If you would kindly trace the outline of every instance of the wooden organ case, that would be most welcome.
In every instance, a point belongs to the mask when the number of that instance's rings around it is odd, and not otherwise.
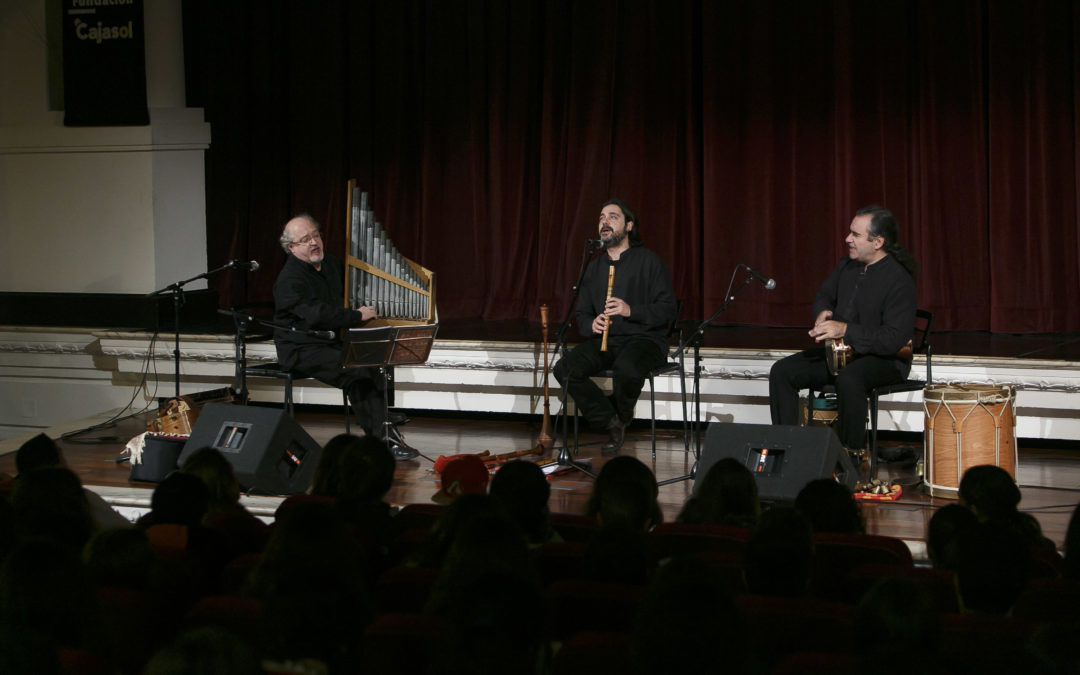
[[[429,356],[438,325],[434,273],[400,254],[368,206],[367,194],[360,191],[353,179],[348,184],[344,299],[346,307],[354,308],[365,305],[373,306],[379,316],[360,328],[343,330],[343,367],[387,367],[425,363]]]

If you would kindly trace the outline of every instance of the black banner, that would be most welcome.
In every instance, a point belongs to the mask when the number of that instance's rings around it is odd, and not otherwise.
[[[63,51],[65,126],[133,126],[149,124],[146,89],[146,78],[143,24],[143,0],[63,0]]]

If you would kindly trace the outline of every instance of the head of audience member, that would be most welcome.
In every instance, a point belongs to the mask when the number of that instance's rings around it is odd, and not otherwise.
[[[532,675],[549,672],[550,646],[547,629],[545,596],[539,584],[515,574],[495,572],[486,578],[471,576],[462,582],[451,600],[439,614],[443,618],[432,648],[435,661],[426,672],[441,675]]]
[[[980,521],[986,521],[1007,519],[1016,513],[1021,499],[1021,493],[1013,478],[1002,468],[992,465],[980,465],[969,468],[964,474],[959,485],[959,502],[973,511]]]
[[[315,658],[329,665],[331,673],[341,666],[338,660],[347,656],[343,648],[356,644],[356,638],[375,614],[367,588],[366,560],[361,547],[335,506],[324,502],[301,502],[281,515],[260,560],[248,578],[246,592],[264,602],[263,654],[269,659]]]
[[[13,508],[9,500],[0,496],[0,565],[2,565],[8,554],[17,543],[16,526]]]
[[[17,474],[21,475],[26,472],[41,468],[52,467],[61,467],[65,465],[64,459],[58,446],[53,440],[43,433],[39,433],[21,445],[16,452],[15,462]]]
[[[501,501],[487,494],[463,494],[446,506],[432,527],[431,535],[427,543],[426,549],[422,554],[421,564],[428,567],[440,567],[460,533],[473,521],[489,519],[497,519],[509,521],[509,516]]]
[[[511,461],[500,467],[492,479],[489,490],[490,495],[501,501],[512,519],[521,530],[530,544],[535,545],[541,544],[549,539],[549,509],[548,504],[551,488],[543,471],[535,462],[519,461]]]
[[[94,527],[89,505],[83,488],[77,476],[69,469],[56,466],[36,469],[21,474],[12,496],[13,515],[17,533],[24,537],[46,537],[80,551],[92,533]]]
[[[186,460],[180,470],[181,472],[195,477],[202,481],[207,488],[209,509],[213,511],[239,504],[240,494],[240,487],[232,466],[222,453],[214,448],[206,447],[196,451]]]
[[[152,523],[156,525],[167,524],[182,525],[195,528],[200,525],[209,508],[209,490],[204,482],[194,475],[174,471],[155,488],[151,498],[151,513]]]
[[[473,582],[498,577],[538,581],[532,562],[526,540],[506,512],[499,508],[463,522],[457,527],[441,565],[439,577],[432,590],[427,609],[429,613],[443,615],[477,600],[461,591]],[[483,499],[495,501],[489,496]]]
[[[64,647],[87,648],[95,631],[100,627],[97,622],[97,604],[95,595],[76,551],[70,547],[49,538],[28,538],[18,544],[0,569],[0,624],[22,635],[35,635],[45,638],[47,642]]]
[[[643,489],[636,492],[641,498],[648,517],[647,530],[663,522],[663,514],[658,502],[658,488],[654,474],[643,462],[630,455],[622,455],[613,458],[604,464],[594,483],[593,490],[586,505],[585,515],[601,518],[604,502],[614,485],[625,482],[636,484]],[[620,490],[623,496],[630,494],[628,490]],[[613,509],[609,514],[615,514]]]
[[[928,555],[934,568],[952,571],[956,570],[958,563],[958,556],[959,536],[962,531],[977,524],[978,520],[972,511],[958,504],[949,504],[936,510],[930,519],[927,529],[927,543]]]
[[[698,673],[717,672],[717,654],[723,654],[723,673],[741,673],[747,656],[745,628],[737,606],[716,570],[698,558],[676,558],[657,570],[641,602],[633,624],[631,644],[642,673]]]
[[[905,658],[910,658],[912,663],[934,664],[939,643],[940,633],[938,611],[933,600],[922,585],[910,578],[894,577],[881,580],[864,594],[857,607],[855,617],[855,644],[859,656],[864,660],[872,660],[895,649],[899,645],[904,645]]]
[[[475,455],[463,455],[452,460],[444,467],[440,475],[440,488],[432,497],[432,501],[444,505],[449,504],[464,495],[481,495],[486,494],[489,480],[489,473],[487,467],[480,458]]]
[[[733,458],[724,458],[712,465],[696,489],[695,495],[687,501],[678,518],[678,522],[695,524],[732,525],[743,527],[753,527],[760,515],[757,483],[747,467]]]
[[[813,570],[813,530],[809,519],[798,510],[788,506],[776,505],[762,513],[758,526],[747,543],[744,553],[744,576],[748,590],[752,594],[785,597],[798,597],[804,595],[809,587]]]
[[[208,675],[261,675],[265,672],[251,648],[234,634],[219,626],[208,626],[185,631],[154,653],[143,671],[143,675],[186,675],[190,673],[200,673]]]
[[[647,531],[617,524],[598,527],[586,543],[580,563],[581,577],[595,581],[640,585],[647,583],[652,566]]]
[[[831,478],[821,478],[809,482],[798,494],[795,501],[795,508],[801,512],[808,518],[815,533],[844,533],[857,534],[865,531],[858,505],[851,491],[845,486]]]
[[[1029,576],[1032,550],[1018,533],[995,523],[987,522],[973,525],[960,532],[958,542],[958,565],[956,571],[956,583],[961,610],[966,613],[998,615],[1008,614],[1026,585]]]
[[[384,442],[372,436],[361,437],[349,434],[341,434],[331,439],[324,447],[313,478],[312,494],[348,501],[370,503],[382,501],[392,486],[395,467],[394,458]]]
[[[1078,504],[1071,517],[1068,526],[1065,539],[1064,546],[1065,563],[1063,573],[1064,577],[1076,580],[1080,580],[1080,504]]]
[[[99,586],[120,587],[151,590],[157,582],[157,561],[154,550],[145,531],[137,528],[117,528],[100,531],[93,536],[83,550],[82,558],[91,582]]]

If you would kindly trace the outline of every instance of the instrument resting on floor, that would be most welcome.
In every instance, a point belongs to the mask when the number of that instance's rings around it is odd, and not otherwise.
[[[1009,385],[986,385],[971,383],[930,385],[923,390],[924,420],[924,455],[926,463],[925,481],[929,485],[931,497],[941,494],[956,495],[964,473],[974,465],[991,464],[1004,469],[1015,481],[1018,462],[1018,448],[1016,442],[1016,427],[1017,421],[1015,388]]]
[[[343,330],[341,337],[344,344],[343,365],[347,367],[386,366],[419,364],[427,361],[438,326],[434,272],[401,255],[369,207],[367,194],[360,191],[354,179],[348,183],[344,305],[354,309],[363,305],[373,306],[378,316],[360,328]]]

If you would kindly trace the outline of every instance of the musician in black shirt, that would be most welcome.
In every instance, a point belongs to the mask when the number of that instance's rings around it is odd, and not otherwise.
[[[633,212],[619,199],[611,199],[603,205],[598,226],[605,253],[589,263],[582,283],[576,309],[578,330],[589,339],[577,346],[553,367],[557,379],[573,398],[592,428],[606,430],[610,436],[603,446],[604,454],[616,454],[623,441],[625,428],[633,418],[633,411],[648,372],[664,364],[666,359],[668,326],[674,320],[677,305],[670,275],[666,265],[655,253],[642,247],[642,239]],[[614,370],[613,393],[610,399],[589,377],[605,368]],[[611,298],[607,298],[609,268],[615,268]],[[601,352],[604,330],[608,331],[608,351]]]
[[[345,307],[343,269],[339,260],[324,251],[318,223],[309,215],[303,214],[288,221],[279,241],[289,256],[274,285],[275,321],[300,329],[330,331],[361,325],[376,317],[375,309],[366,305],[354,310]],[[387,433],[385,402],[386,378],[375,368],[342,368],[342,343],[283,329],[275,329],[275,341],[279,363],[298,377],[311,377],[346,391],[358,423],[366,433],[383,439]],[[414,459],[419,453],[405,444],[399,433],[390,426],[390,446],[396,460]]]
[[[814,304],[815,322],[808,334],[818,343],[842,338],[856,355],[835,377],[838,403],[838,435],[844,447],[852,451],[860,451],[866,448],[866,420],[868,395],[872,388],[902,381],[907,378],[911,365],[910,357],[897,354],[912,339],[917,301],[914,259],[897,241],[898,226],[892,213],[881,206],[868,206],[856,212],[846,240],[849,255],[840,261],[817,293]],[[799,389],[819,389],[831,381],[824,348],[815,348],[791,355],[776,362],[770,372],[770,399],[772,423],[793,425],[798,423],[797,402]]]

